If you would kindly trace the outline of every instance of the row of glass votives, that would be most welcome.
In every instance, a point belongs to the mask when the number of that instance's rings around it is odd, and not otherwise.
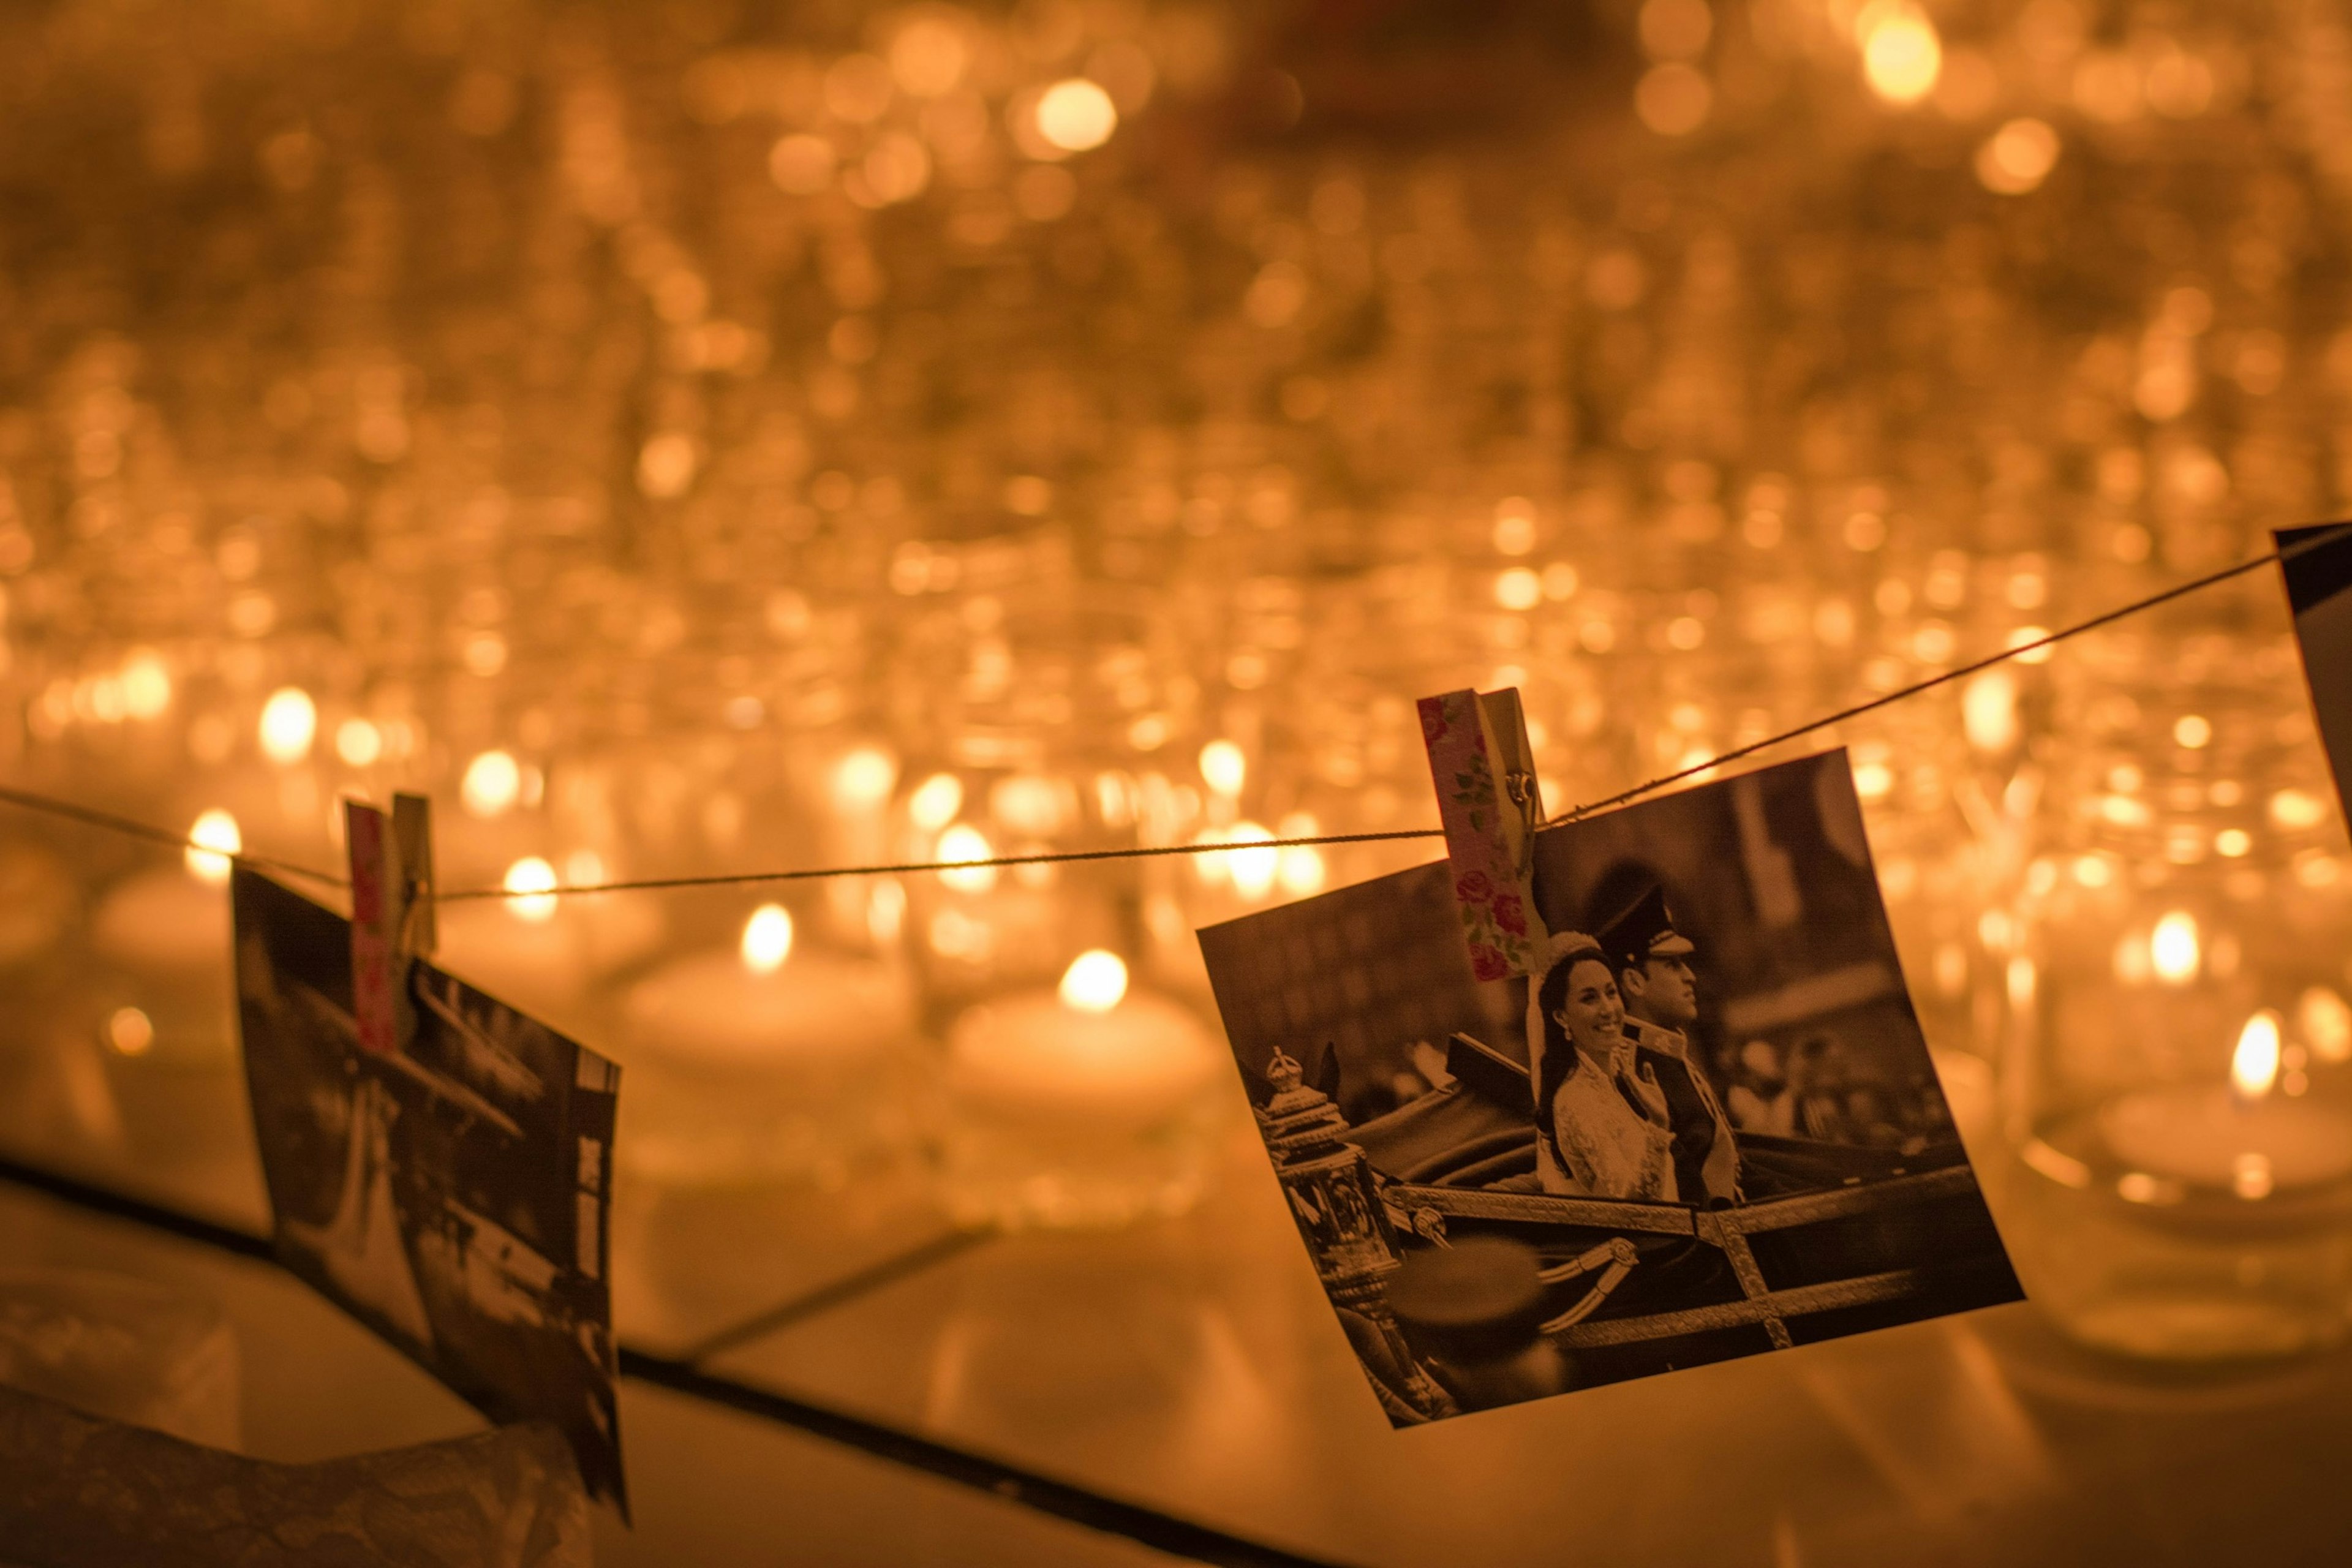
[[[2045,696],[2061,721],[2021,762],[2017,728],[1985,721],[1975,692],[1960,729],[1986,733],[1974,778],[1897,779],[1869,742],[1855,752],[1899,927],[1913,904],[1973,903],[1976,930],[1939,936],[1915,983],[1970,994],[1969,1034],[1937,1041],[1984,1052],[2000,1073],[2000,1104],[1971,1106],[1943,1057],[1960,1120],[2002,1135],[1996,1181],[2032,1217],[2014,1232],[2035,1291],[2085,1337],[2144,1353],[2200,1355],[2326,1343],[2341,1332],[2352,1290],[2352,987],[2346,861],[2287,641],[2271,604],[2217,597],[2192,615],[2071,649]],[[950,1202],[996,1219],[1103,1220],[1182,1204],[1198,1177],[1196,1130],[1222,1079],[1189,943],[1193,926],[1318,888],[1332,873],[1318,851],[1240,848],[1198,860],[835,879],[803,899],[744,913],[745,897],[547,896],[559,880],[595,880],[595,851],[515,858],[505,876],[526,899],[449,902],[446,962],[619,1056],[635,1070],[635,1169],[671,1184],[847,1175],[862,1158],[928,1142],[941,1152]],[[1198,780],[972,760],[908,779],[877,746],[839,751],[819,771],[832,807],[812,841],[834,862],[985,858],[993,852],[1261,837],[1272,830],[1241,816],[1251,770],[1240,747],[1220,742],[1195,758]],[[89,1020],[118,1057],[184,1061],[181,1040],[204,1015],[160,978],[198,975],[226,945],[213,861],[200,856],[111,883],[89,927],[93,947],[144,987]],[[1993,831],[1966,807],[2011,768]],[[1999,866],[2020,866],[2014,900],[1999,897]],[[215,815],[198,830],[224,850],[234,841]]]
[[[2226,1359],[2295,1352],[2338,1343],[2352,1326],[2352,861],[2276,584],[2259,580],[2215,591],[2061,651],[2045,781],[2009,897],[1982,916],[1998,1092],[1987,1171],[2028,1291],[2063,1327],[2101,1348],[2168,1360]]]
[[[788,1178],[837,1184],[866,1163],[930,1146],[943,1154],[950,1206],[999,1222],[1102,1223],[1184,1205],[1196,1189],[1223,1054],[1203,1016],[1204,975],[1170,953],[1193,925],[1320,882],[1315,851],[1240,850],[1192,862],[1150,892],[1140,862],[834,879],[743,914],[751,894],[558,891],[610,874],[593,848],[516,857],[499,880],[518,897],[444,900],[439,962],[620,1059],[631,1071],[629,1168],[644,1180],[686,1186]],[[78,921],[76,878],[54,857],[26,861],[58,896],[19,904],[49,911],[22,944],[33,963],[86,945],[100,978],[70,1032],[133,1087],[160,1074],[234,1071],[226,857],[245,847],[235,814],[210,807],[191,826],[204,850],[109,877],[88,891],[91,917]],[[845,858],[965,859],[1070,844],[1049,818],[1077,800],[1072,781],[936,773],[892,796],[894,764],[877,747],[845,752],[830,770],[837,814],[811,837]],[[1134,825],[1131,777],[1095,778],[1087,818]],[[142,1142],[216,1147],[241,1130],[163,1129]],[[1238,788],[1239,758],[1212,752],[1209,771]],[[457,838],[483,838],[490,825],[459,818]],[[517,821],[510,846],[534,837]]]

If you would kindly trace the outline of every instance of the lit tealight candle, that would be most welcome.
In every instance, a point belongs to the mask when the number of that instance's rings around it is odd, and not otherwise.
[[[749,917],[736,948],[688,954],[666,963],[632,988],[624,1000],[621,1060],[632,1081],[620,1151],[633,1171],[667,1185],[694,1185],[769,1177],[843,1178],[852,1163],[886,1140],[887,1084],[899,1047],[915,1035],[917,1008],[904,973],[873,959],[800,947],[789,911],[771,903]]]
[[[1116,954],[1097,949],[1081,954],[1069,965],[1056,989],[1024,993],[972,1007],[957,1021],[950,1037],[950,1080],[960,1098],[979,1110],[1018,1118],[1080,1121],[1130,1131],[1189,1105],[1215,1077],[1224,1055],[1191,1012],[1165,997],[1129,991],[1127,966]]]
[[[771,903],[751,914],[736,949],[691,953],[664,965],[630,990],[624,1007],[629,1036],[637,1055],[682,1068],[758,1072],[804,1062],[856,1059],[912,1034],[916,1018],[912,996],[903,974],[875,960],[797,947],[789,911]]]
[[[242,850],[241,832],[233,815],[215,808],[200,815],[189,832],[193,846],[184,852],[184,866],[156,868],[128,879],[107,893],[92,919],[91,937],[101,954],[142,975],[176,978],[227,963],[232,943],[230,908],[226,889],[232,857]]]
[[[2116,1159],[2129,1169],[2121,1179],[2126,1195],[2154,1201],[2178,1200],[2168,1184],[2231,1192],[2249,1202],[2297,1189],[2314,1188],[2352,1177],[2352,1119],[2329,1107],[2273,1094],[2281,1061],[2279,1019],[2266,1008],[2248,1019],[2233,1052],[2230,1084],[2153,1089],[2124,1097],[2099,1114],[2099,1128]]]

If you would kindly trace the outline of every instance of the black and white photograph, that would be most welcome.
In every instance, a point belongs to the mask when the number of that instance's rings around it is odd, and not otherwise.
[[[1439,861],[1204,930],[1199,934],[1217,1001],[1287,1205],[1383,1410],[1397,1426],[2021,1299],[1941,1091],[1896,957],[1845,752],[1839,750],[1704,784],[1538,833],[1534,890],[1547,939],[1527,974],[1479,980],[1465,946],[1452,864]]]
[[[625,1506],[619,1446],[608,1277],[608,1220],[618,1068],[606,1059],[421,960],[410,966],[416,1028],[403,1050],[362,1050],[352,1013],[351,922],[241,865],[233,875],[237,995],[249,1090],[281,1262],[496,1420],[548,1419],[569,1437],[589,1491]]]
[[[2352,816],[2352,526],[2338,523],[2275,531],[2274,539],[2319,731],[2339,796]]]

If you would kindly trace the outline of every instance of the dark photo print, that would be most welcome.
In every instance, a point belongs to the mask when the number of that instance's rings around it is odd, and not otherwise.
[[[1449,863],[1437,862],[1200,932],[1220,1008],[1292,1215],[1386,1414],[1400,1426],[2020,1299],[2020,1292],[1938,1088],[1895,955],[1843,751],[1767,768],[1538,833],[1535,894],[1549,939],[1529,976],[1479,981],[1465,950]]]
[[[2318,728],[2340,799],[2352,817],[2352,525],[2330,524],[2276,531],[2274,536]]]
[[[618,1069],[604,1058],[421,961],[412,970],[417,1031],[404,1052],[362,1050],[352,1010],[351,924],[343,918],[240,866],[233,876],[238,1003],[249,1089],[281,1262],[496,1420],[547,1419],[567,1435],[590,1492],[624,1505],[607,1268],[609,1194]]]

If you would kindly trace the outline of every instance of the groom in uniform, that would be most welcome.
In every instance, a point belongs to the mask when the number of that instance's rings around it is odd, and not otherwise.
[[[1696,951],[1692,941],[1676,931],[1662,888],[1654,885],[1602,928],[1597,939],[1616,974],[1626,1015],[1624,1032],[1664,1090],[1672,1128],[1677,1187],[1684,1201],[1717,1208],[1739,1202],[1739,1158],[1729,1119],[1702,1068],[1691,1058],[1689,1033],[1698,1020],[1695,974],[1688,959]]]

